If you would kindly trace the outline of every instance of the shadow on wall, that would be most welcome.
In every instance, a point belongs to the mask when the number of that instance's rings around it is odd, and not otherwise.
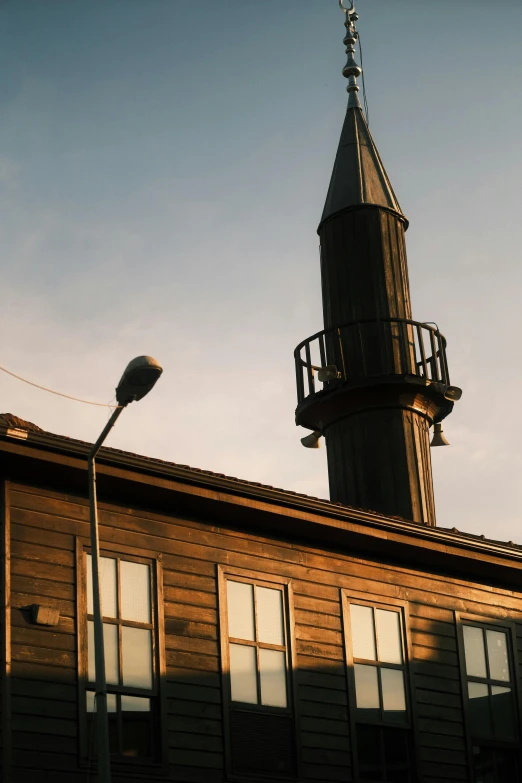
[[[217,652],[216,627],[182,619],[166,620],[166,676],[161,684],[161,698],[150,701],[151,711],[134,710],[132,700],[124,704],[122,695],[112,699],[111,742],[123,755],[113,759],[113,782],[157,779],[159,772],[180,783],[211,783],[226,780],[226,763],[236,775],[259,773],[282,780],[295,778],[297,770],[301,780],[342,781],[353,779],[354,745],[359,744],[359,764],[368,763],[369,741],[378,751],[379,736],[360,729],[359,743],[350,741],[356,724],[379,722],[375,714],[349,712],[351,674],[346,670],[342,651],[304,640],[297,640],[298,667],[294,673],[294,698],[289,712],[238,705],[223,706]],[[92,723],[85,709],[84,695],[78,683],[76,637],[73,618],[62,617],[58,629],[33,625],[30,604],[12,610],[13,642],[11,697],[12,782],[20,783],[86,783],[97,779]],[[414,738],[420,778],[464,779],[467,762],[459,665],[454,622],[432,620],[421,616],[424,607],[412,608],[412,656],[406,690],[412,696],[404,725]],[[399,737],[402,717],[396,712],[389,724]],[[321,637],[321,629],[314,629],[315,636]]]

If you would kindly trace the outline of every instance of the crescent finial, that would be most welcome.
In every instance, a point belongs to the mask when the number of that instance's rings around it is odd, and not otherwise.
[[[354,11],[354,0],[350,0],[351,6],[350,8],[346,8],[344,4],[344,0],[339,0],[339,4],[340,8],[344,13],[348,14]]]

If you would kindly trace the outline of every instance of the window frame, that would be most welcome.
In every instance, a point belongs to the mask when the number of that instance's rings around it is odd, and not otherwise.
[[[279,780],[287,782],[301,778],[302,758],[299,737],[299,714],[295,674],[297,670],[295,638],[294,634],[295,626],[292,583],[291,578],[276,576],[261,572],[217,564],[218,600],[218,612],[222,693],[222,699],[226,776],[232,781],[262,781],[274,783]],[[286,669],[287,703],[286,708],[239,702],[233,702],[231,698],[230,663],[229,648],[230,640],[236,638],[228,636],[227,580],[236,581],[272,588],[281,588],[283,599],[283,616],[286,646]],[[230,723],[230,710],[270,716],[284,716],[292,720],[295,751],[296,773],[295,777],[255,774],[233,772],[232,763]],[[278,649],[277,645],[262,645],[267,649]],[[248,642],[248,646],[261,644],[257,642]],[[259,688],[259,671],[257,671],[258,684]],[[243,644],[247,640],[240,640]]]
[[[413,696],[415,692],[412,662],[413,658],[409,606],[409,602],[389,597],[355,590],[341,589],[344,652],[348,699],[348,710],[354,782],[360,781],[357,741],[357,724],[381,728],[409,732],[411,752],[411,772],[412,780],[420,780],[420,762],[416,750],[419,746],[419,724],[417,716],[416,701]],[[383,719],[369,720],[360,720],[357,716],[354,661],[364,663],[366,659],[354,659],[350,614],[350,604],[398,612],[400,619],[403,664],[392,664],[376,661],[369,665],[403,670],[406,707],[406,720],[403,724],[384,721]],[[382,701],[382,690],[379,676],[379,694]]]
[[[489,615],[481,615],[474,613],[455,611],[455,619],[457,630],[457,641],[465,733],[469,769],[473,771],[473,747],[476,746],[498,750],[512,751],[517,758],[519,767],[519,776],[522,780],[522,754],[520,748],[520,743],[522,739],[522,731],[520,727],[521,711],[520,707],[522,693],[519,673],[520,673],[516,641],[516,623],[511,620],[496,617]],[[507,633],[508,641],[508,658],[511,671],[511,682],[502,684],[511,686],[513,694],[513,702],[515,717],[515,738],[508,740],[492,737],[474,738],[471,731],[471,723],[468,692],[468,680],[488,683],[497,682],[490,678],[486,679],[467,676],[464,639],[464,625],[469,625],[486,630],[499,630]]]
[[[165,641],[164,626],[162,554],[144,557],[142,550],[126,546],[123,550],[104,547],[100,549],[100,557],[116,558],[119,580],[119,560],[142,563],[150,566],[150,577],[151,623],[124,621],[119,618],[107,618],[109,624],[118,626],[119,651],[118,649],[120,672],[122,651],[120,629],[124,626],[150,629],[152,640],[152,672],[153,682],[151,691],[120,685],[109,685],[108,690],[117,694],[144,697],[156,701],[156,713],[159,724],[156,752],[151,758],[129,757],[115,754],[111,756],[111,764],[132,776],[134,769],[138,775],[145,769],[151,774],[159,773],[163,776],[168,773],[167,748],[166,694],[163,686],[166,676]],[[79,758],[81,767],[92,766],[96,760],[89,748],[87,706],[87,691],[92,690],[88,675],[88,628],[87,595],[87,555],[91,554],[90,542],[77,536],[76,544],[77,663],[78,679],[79,741]],[[118,588],[118,602],[121,592]]]

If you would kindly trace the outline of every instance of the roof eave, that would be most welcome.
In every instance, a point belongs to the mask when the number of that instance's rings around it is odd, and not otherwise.
[[[522,547],[443,529],[427,527],[398,517],[386,517],[371,511],[344,506],[325,500],[207,472],[111,449],[101,449],[97,471],[129,480],[137,480],[137,473],[146,485],[149,478],[159,478],[172,485],[172,489],[190,494],[193,487],[205,489],[205,500],[245,507],[244,500],[257,501],[256,508],[278,518],[278,529],[283,536],[297,529],[304,532],[306,526],[315,530],[314,540],[320,535],[322,540],[327,530],[332,541],[350,536],[380,549],[381,554],[390,553],[400,545],[404,551],[418,551],[440,560],[448,559],[469,560],[469,568],[482,568],[481,563],[507,567],[518,574],[517,581],[522,582]],[[76,458],[76,468],[87,469],[87,455],[91,444],[44,432],[31,432],[25,440],[19,440],[0,430],[0,450],[29,457],[61,455]]]

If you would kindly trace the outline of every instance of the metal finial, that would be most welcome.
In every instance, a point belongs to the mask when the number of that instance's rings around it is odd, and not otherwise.
[[[356,107],[360,107],[360,102],[357,94],[359,90],[356,79],[362,74],[362,69],[356,62],[354,58],[355,50],[355,46],[358,36],[355,26],[358,16],[355,10],[354,0],[350,0],[351,5],[348,9],[344,4],[343,0],[339,0],[339,5],[341,9],[345,14],[345,25],[347,32],[343,42],[346,46],[347,62],[342,72],[344,77],[348,79],[347,91],[349,94],[348,108]]]

